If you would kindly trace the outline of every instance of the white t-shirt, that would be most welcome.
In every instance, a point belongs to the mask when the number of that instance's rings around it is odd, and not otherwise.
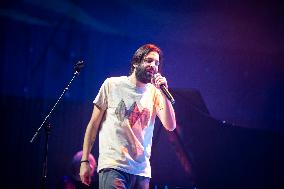
[[[160,101],[161,95],[160,90],[150,83],[145,85],[145,87],[137,87],[129,81],[128,77],[124,76],[119,77],[114,77],[106,79],[101,87],[99,92],[94,101],[95,104],[105,111],[104,117],[102,119],[99,132],[99,148],[98,171],[105,168],[114,168],[128,173],[147,177],[151,177],[150,157],[151,153],[152,139],[155,120],[157,109],[162,107]]]

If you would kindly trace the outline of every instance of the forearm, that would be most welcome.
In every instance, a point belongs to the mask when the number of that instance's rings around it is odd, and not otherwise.
[[[91,123],[89,123],[86,130],[84,138],[83,147],[82,161],[83,160],[87,160],[90,152],[91,152],[91,150],[95,141],[97,132],[97,126],[96,126]]]
[[[162,103],[163,105],[159,112],[159,116],[161,121],[163,125],[167,130],[172,131],[176,128],[176,123],[175,112],[173,107],[171,103],[166,97],[163,93],[163,100],[162,98],[163,103]]]
[[[92,115],[90,120],[87,126],[84,138],[82,160],[87,160],[92,148],[95,141],[96,135],[98,131],[101,120],[104,113],[104,111],[100,110],[95,104],[94,107]]]
[[[83,162],[81,162],[80,169],[80,173],[79,173],[81,181],[85,184],[89,186],[89,185],[91,182],[91,176],[92,176],[90,164],[88,161],[89,159],[89,155],[94,143],[96,136],[98,126],[97,128],[95,125],[93,119],[91,119],[86,129],[83,145],[83,152],[81,161],[85,161]]]

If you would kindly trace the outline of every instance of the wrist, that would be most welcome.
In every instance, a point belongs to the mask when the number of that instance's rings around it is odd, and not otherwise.
[[[89,160],[81,160],[80,163],[89,163]]]

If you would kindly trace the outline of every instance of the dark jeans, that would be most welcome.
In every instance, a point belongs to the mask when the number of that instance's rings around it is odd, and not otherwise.
[[[149,186],[150,178],[131,174],[118,170],[114,169],[112,169],[106,168],[108,169],[104,169],[99,172],[99,189],[149,189]]]

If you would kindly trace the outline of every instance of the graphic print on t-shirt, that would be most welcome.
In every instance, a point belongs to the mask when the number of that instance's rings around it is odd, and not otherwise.
[[[116,109],[115,112],[116,115],[119,120],[122,121],[126,118],[129,120],[129,123],[131,127],[132,128],[137,121],[138,120],[140,120],[141,124],[141,128],[143,129],[146,127],[150,117],[150,113],[148,109],[144,108],[140,112],[139,107],[138,107],[136,102],[133,103],[129,109],[128,111],[127,108],[123,100],[121,100]]]

